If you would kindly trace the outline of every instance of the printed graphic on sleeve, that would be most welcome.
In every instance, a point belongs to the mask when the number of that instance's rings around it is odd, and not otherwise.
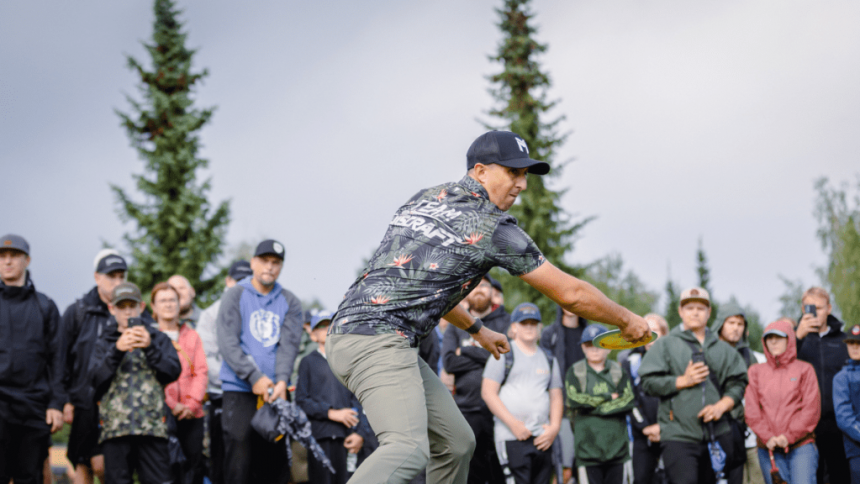
[[[279,341],[280,335],[280,317],[273,312],[262,309],[258,309],[252,313],[249,320],[250,330],[253,337],[265,347],[269,347],[274,345]]]
[[[399,334],[409,339],[413,346],[432,330],[442,316],[455,307],[480,281],[492,267],[499,266],[516,276],[533,271],[546,260],[530,237],[517,226],[516,219],[499,209],[490,201],[486,191],[477,181],[467,176],[460,181],[426,189],[418,193],[395,213],[379,247],[360,276],[348,290],[339,308],[330,332],[337,334]]]

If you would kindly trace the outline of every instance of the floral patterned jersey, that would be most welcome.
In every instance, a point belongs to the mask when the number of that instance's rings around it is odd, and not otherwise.
[[[499,266],[516,276],[528,273],[539,267],[545,259],[530,237],[517,225],[517,221],[490,201],[487,192],[478,182],[467,175],[459,182],[449,183],[423,190],[414,196],[396,212],[380,245],[360,277],[350,287],[338,309],[329,332],[333,334],[359,334],[368,335],[397,333],[409,339],[413,347],[438,324],[439,319],[455,307],[481,280],[492,267]]]

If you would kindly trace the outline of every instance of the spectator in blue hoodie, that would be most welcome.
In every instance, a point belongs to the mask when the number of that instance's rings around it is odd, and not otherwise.
[[[849,359],[844,368],[833,379],[833,402],[838,426],[843,433],[844,448],[849,465],[852,483],[860,483],[860,325],[855,325],[847,333],[844,340],[848,351]]]
[[[276,443],[269,443],[251,429],[250,421],[257,409],[258,399],[273,402],[278,398],[287,399],[287,387],[297,353],[302,329],[302,308],[298,297],[277,283],[283,264],[285,252],[283,245],[273,240],[265,240],[258,245],[250,264],[254,276],[242,280],[223,295],[216,323],[219,350],[223,358],[221,370],[223,415],[222,421],[225,450],[224,482],[239,484],[254,482],[288,483],[290,475],[284,439]]]
[[[325,349],[326,334],[333,315],[330,311],[322,311],[312,318],[310,333],[312,340],[318,344],[317,349],[303,358],[299,366],[299,377],[296,389],[296,402],[306,413],[311,423],[313,436],[329,458],[336,472],[332,474],[323,464],[315,459],[312,453],[308,453],[308,470],[309,482],[316,484],[345,484],[354,471],[358,461],[358,455],[364,445],[365,441],[372,433],[357,398],[335,377],[326,360]]]

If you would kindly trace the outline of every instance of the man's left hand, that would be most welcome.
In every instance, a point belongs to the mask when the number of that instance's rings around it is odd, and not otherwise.
[[[278,381],[273,388],[273,392],[267,398],[268,403],[272,403],[279,398],[286,400],[287,398],[286,394],[287,392],[287,383],[283,381]]]
[[[545,451],[549,449],[554,441],[559,431],[559,428],[554,428],[549,425],[543,425],[544,432],[538,436],[534,438],[534,444],[537,449],[541,451]]]
[[[363,437],[356,433],[352,433],[346,438],[344,442],[344,446],[350,454],[357,454],[360,450],[363,445],[364,441]]]
[[[510,346],[507,338],[503,335],[495,332],[483,326],[478,333],[473,335],[473,338],[485,349],[491,353],[496,360],[500,359],[500,354],[508,353],[510,350]]]
[[[49,408],[46,413],[46,424],[51,425],[51,433],[55,433],[60,430],[63,426],[64,422],[63,412],[59,410]]]
[[[716,421],[720,419],[724,413],[730,410],[732,408],[727,406],[722,399],[714,404],[706,406],[698,413],[697,417],[702,418],[704,422]]]

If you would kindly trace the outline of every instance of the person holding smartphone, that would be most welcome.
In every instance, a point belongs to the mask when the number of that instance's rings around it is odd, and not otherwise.
[[[844,323],[831,314],[830,294],[824,289],[819,287],[811,287],[804,294],[801,301],[803,312],[796,330],[798,359],[809,363],[814,367],[821,394],[821,418],[815,429],[816,442],[819,448],[821,459],[818,469],[817,479],[819,484],[826,482],[825,476],[829,475],[829,483],[850,482],[848,463],[842,443],[842,433],[837,424],[833,401],[833,379],[849,358],[846,346],[843,341],[847,335],[842,331]]]
[[[102,447],[105,463],[105,482],[111,484],[131,484],[136,469],[141,484],[170,482],[166,417],[167,407],[164,396],[164,387],[178,378],[181,371],[179,357],[169,337],[139,318],[145,307],[139,288],[134,283],[124,282],[113,288],[108,308],[112,316],[108,323],[108,330],[97,343],[91,360],[90,373],[99,407],[99,419],[102,425],[99,443]]]
[[[738,351],[719,339],[706,325],[711,312],[711,304],[708,292],[704,288],[695,287],[682,291],[678,311],[683,323],[675,328],[666,336],[659,338],[643,357],[639,372],[642,388],[646,394],[660,398],[658,417],[662,455],[669,481],[675,484],[715,483],[716,478],[708,452],[706,427],[710,427],[726,454],[726,463],[732,463],[738,456],[734,450],[729,411],[741,403],[748,380],[746,364]],[[735,476],[728,475],[730,484]]]

